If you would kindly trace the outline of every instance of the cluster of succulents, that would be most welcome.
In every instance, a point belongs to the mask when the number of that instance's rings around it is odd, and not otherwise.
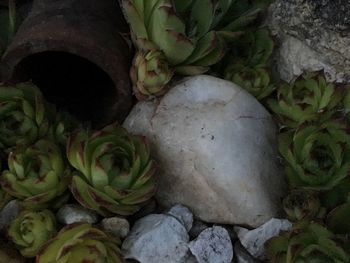
[[[286,177],[289,185],[290,191],[283,201],[283,206],[288,219],[294,223],[293,229],[273,238],[265,244],[267,256],[270,262],[276,263],[293,262],[350,262],[350,226],[348,219],[350,215],[350,142],[348,111],[350,88],[338,84],[328,82],[323,72],[313,72],[303,74],[293,82],[280,84],[276,91],[276,97],[267,99],[267,104],[279,123],[281,132],[279,136],[279,152],[284,161]]]
[[[87,124],[82,124],[66,112],[56,110],[56,107],[46,101],[38,88],[29,82],[15,85],[0,84],[0,155],[1,159],[0,194],[0,210],[12,199],[16,199],[21,205],[22,210],[8,228],[8,237],[24,257],[31,258],[36,257],[37,262],[96,262],[97,258],[103,262],[123,262],[119,247],[120,242],[90,225],[73,225],[65,228],[58,233],[60,226],[56,221],[53,213],[72,197],[83,206],[102,215],[133,215],[155,194],[157,184],[156,179],[156,166],[150,154],[149,146],[145,138],[129,134],[125,129],[115,123],[98,130],[92,128]]]
[[[146,99],[150,97],[162,95],[166,91],[167,85],[175,74],[182,75],[195,75],[207,72],[212,66],[220,61],[236,40],[242,37],[247,29],[256,19],[261,11],[267,7],[269,1],[227,0],[214,1],[210,0],[162,0],[156,1],[142,0],[120,0],[126,19],[131,27],[131,37],[136,48],[136,53],[130,73],[135,94],[140,99]],[[264,84],[256,84],[252,86],[265,85],[266,79],[265,74],[260,71],[255,72],[256,76],[264,75],[261,80]]]
[[[267,29],[249,30],[244,36],[235,43],[235,47],[232,51],[229,57],[228,62],[224,69],[224,78],[233,82],[246,90],[260,101],[268,97],[275,90],[275,86],[272,80],[271,70],[269,68],[270,58],[274,47],[274,43]]]

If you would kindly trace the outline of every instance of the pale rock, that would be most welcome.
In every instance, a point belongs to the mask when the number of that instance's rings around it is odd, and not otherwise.
[[[282,79],[287,82],[291,82],[293,81],[304,72],[308,72],[319,71],[323,70],[328,81],[332,81],[343,82],[343,74],[337,72],[336,68],[326,62],[322,60],[322,56],[315,51],[308,47],[305,43],[294,37],[285,35],[283,39],[279,48],[276,52],[275,60],[276,60],[277,69]]]
[[[118,237],[125,238],[128,234],[130,230],[130,225],[128,221],[126,219],[118,217],[113,217],[109,218],[105,218],[101,221],[101,225],[104,230],[113,234]]]
[[[189,242],[189,247],[191,252],[196,258],[199,263],[231,263],[233,256],[233,249],[231,241],[229,234],[226,229],[221,227],[215,226],[205,230],[193,241]]]
[[[283,231],[287,231],[292,228],[292,224],[290,221],[283,219],[279,219],[273,218],[258,228],[251,230],[246,229],[241,227],[235,227],[238,237],[241,243],[246,250],[254,257],[261,260],[265,260],[265,253],[264,246],[265,242],[274,237],[279,235]]]
[[[62,224],[67,224],[65,225],[81,222],[93,224],[98,222],[98,215],[93,211],[85,208],[79,205],[73,204],[64,204],[58,211],[56,215],[58,221]]]
[[[4,206],[0,213],[0,230],[5,229],[6,229],[17,216],[20,211],[21,207],[21,202],[17,200],[12,200]]]
[[[143,263],[162,263],[166,262],[173,263],[185,263],[189,256],[189,250],[188,246],[189,238],[186,228],[180,223],[180,221],[172,216],[160,214],[152,214],[138,220],[132,228],[130,233],[124,241],[122,247],[126,259],[134,259]]]
[[[159,176],[159,186],[157,194],[158,203],[169,208],[178,203],[185,205],[192,211],[195,216],[204,221],[223,224],[242,224],[256,227],[279,214],[280,208],[280,198],[284,193],[285,186],[283,173],[278,164],[277,155],[277,132],[275,124],[270,115],[266,110],[255,98],[233,83],[213,77],[203,75],[185,79],[176,85],[160,101],[140,102],[135,106],[123,125],[132,133],[145,136],[150,140],[152,153],[160,167]]]
[[[193,215],[190,210],[186,207],[182,205],[179,204],[174,206],[167,212],[167,214],[176,217],[186,228],[188,232],[192,227],[193,223]]]
[[[328,80],[343,83],[350,83],[350,21],[349,17],[350,13],[350,1],[346,0],[276,0],[270,7],[267,22],[273,34],[277,39],[279,49],[276,51],[276,61],[277,69],[284,80],[289,82],[297,77],[303,71],[316,71],[321,69],[325,70]]]

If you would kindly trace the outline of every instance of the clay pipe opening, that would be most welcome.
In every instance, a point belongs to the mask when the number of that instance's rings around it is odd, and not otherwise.
[[[48,100],[68,110],[82,120],[91,120],[95,127],[101,127],[116,120],[122,122],[127,115],[132,104],[132,91],[130,83],[129,72],[132,56],[132,51],[125,35],[129,30],[116,0],[34,0],[32,8],[30,12],[19,28],[12,42],[6,51],[0,64],[1,75],[5,81],[16,82],[31,80],[40,88]]]
[[[51,51],[47,51],[25,57],[16,67],[13,74],[13,79],[20,81],[31,81],[40,88],[47,100],[68,111],[83,121],[94,120],[100,117],[106,109],[104,105],[112,104],[111,98],[116,98],[116,93],[113,82],[109,75],[98,66],[84,58],[67,52]]]

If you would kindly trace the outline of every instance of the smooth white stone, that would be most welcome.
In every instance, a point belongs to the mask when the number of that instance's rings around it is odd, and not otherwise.
[[[159,101],[147,102],[139,102],[134,108],[123,125],[133,134],[145,135],[151,143],[152,153],[160,167],[159,176],[159,189],[157,193],[157,200],[164,206],[169,208],[178,203],[185,205],[192,211],[194,215],[204,221],[209,222],[227,224],[243,224],[256,227],[279,214],[280,208],[280,197],[284,195],[285,186],[283,173],[278,165],[277,156],[277,132],[275,124],[270,115],[266,110],[255,98],[233,83],[210,76],[203,75],[185,79],[174,87]]]

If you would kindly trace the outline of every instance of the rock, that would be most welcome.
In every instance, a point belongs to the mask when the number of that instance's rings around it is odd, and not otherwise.
[[[190,242],[189,247],[191,252],[196,258],[199,263],[231,263],[233,256],[233,249],[231,241],[229,234],[226,229],[222,228],[223,227],[214,226],[203,231],[195,240]]]
[[[102,228],[106,231],[111,233],[118,237],[125,238],[128,234],[130,230],[130,225],[128,221],[126,219],[117,217],[113,217],[109,218],[106,218],[101,221]]]
[[[193,223],[193,225],[189,232],[190,238],[193,239],[197,237],[201,232],[210,227],[210,225],[200,220],[196,219],[195,219]]]
[[[8,227],[13,220],[15,219],[19,212],[21,208],[21,202],[17,200],[12,200],[8,203],[7,203],[1,211],[0,214],[0,230],[2,230]]]
[[[61,207],[58,211],[56,215],[58,221],[62,224],[71,224],[79,222],[83,222],[93,224],[97,222],[98,222],[98,215],[93,211],[85,208],[79,205],[71,204],[66,204]]]
[[[177,219],[172,216],[160,214],[151,214],[137,221],[133,227],[130,233],[122,244],[122,250],[123,248],[125,258],[130,259],[134,259],[143,263],[162,263],[166,262],[173,263],[185,263],[189,255],[188,243],[189,239],[186,228]]]
[[[139,102],[134,108],[124,123],[124,127],[134,134],[145,135],[150,141],[153,154],[160,167],[158,201],[162,206],[169,207],[179,203],[188,207],[196,217],[207,222],[226,224],[242,224],[256,226],[279,214],[280,206],[280,198],[284,193],[283,175],[277,164],[277,133],[275,125],[270,115],[257,100],[239,87],[232,83],[218,78],[203,75],[186,79],[171,89],[160,101],[148,102]]]
[[[278,70],[281,78],[286,81],[290,82],[294,80],[304,72],[308,72],[324,70],[326,76],[329,81],[342,81],[343,76],[337,72],[336,68],[327,63],[323,61],[321,56],[317,52],[313,50],[309,47],[303,42],[296,38],[291,36],[284,36],[282,42],[281,40],[281,45],[277,51],[276,60],[276,65],[278,65]]]
[[[190,210],[186,207],[182,205],[175,205],[166,213],[169,215],[171,215],[178,219],[185,227],[187,230],[188,231],[192,228],[193,222],[193,215]]]
[[[277,0],[271,5],[267,22],[270,28],[280,43],[280,48],[277,52],[276,58],[277,62],[277,69],[285,81],[290,81],[300,74],[302,70],[315,71],[323,68],[327,74],[328,80],[343,83],[350,83],[350,20],[349,15],[350,11],[350,1],[346,0]]]
[[[235,227],[238,237],[241,243],[247,250],[252,256],[258,259],[263,260],[265,259],[264,245],[266,241],[273,237],[278,235],[282,231],[289,231],[292,227],[292,223],[287,220],[281,219],[277,219],[273,218],[258,228],[250,231],[247,229],[239,227]]]
[[[238,240],[234,245],[234,253],[236,257],[236,263],[258,263],[259,261],[253,258],[246,250]]]

